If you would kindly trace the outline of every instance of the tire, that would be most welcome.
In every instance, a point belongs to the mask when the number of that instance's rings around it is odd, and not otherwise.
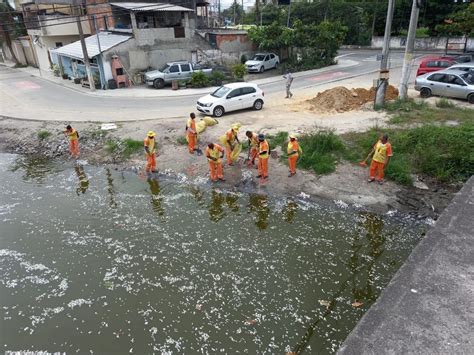
[[[163,79],[156,79],[153,81],[153,85],[155,89],[159,89],[164,87],[165,85],[165,83]]]
[[[430,98],[428,97],[432,96],[432,94],[431,89],[427,88],[422,88],[420,91],[420,97],[425,98]]]
[[[467,98],[467,99],[470,104],[474,104],[474,93],[472,93],[468,95]]]
[[[256,110],[261,110],[263,108],[263,104],[264,104],[262,100],[259,99],[254,102],[253,107]]]
[[[264,66],[262,65],[259,70],[260,73],[263,73],[265,70]]]
[[[225,112],[224,108],[222,106],[218,106],[214,109],[213,114],[215,117],[219,117],[223,116],[223,115]]]

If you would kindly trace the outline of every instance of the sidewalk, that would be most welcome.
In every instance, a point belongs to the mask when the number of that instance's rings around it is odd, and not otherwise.
[[[67,80],[54,76],[52,71],[46,71],[31,67],[15,68],[19,71],[56,84],[65,88],[91,96],[102,97],[147,98],[180,97],[205,95],[215,90],[218,87],[194,88],[189,88],[176,90],[172,90],[168,86],[162,89],[155,89],[145,85],[141,85],[123,89],[107,90],[97,90],[93,93],[87,88],[83,88],[80,84],[76,84],[71,80]],[[293,75],[294,78],[317,74],[349,67],[357,65],[358,62],[351,60],[341,59],[338,64],[323,68],[295,73]],[[253,80],[252,82],[259,85],[264,85],[279,82],[283,83],[285,79],[280,75],[257,80]],[[11,62],[5,62],[0,64],[13,69],[15,63]]]

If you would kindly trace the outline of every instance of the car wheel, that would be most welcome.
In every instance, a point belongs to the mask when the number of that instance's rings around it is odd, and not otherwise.
[[[259,70],[260,73],[263,73],[265,70],[264,66],[262,65]]]
[[[428,88],[422,88],[420,91],[420,96],[423,98],[427,98],[431,96],[432,94],[431,90]]]
[[[472,93],[468,95],[467,99],[470,104],[474,104],[474,93]]]
[[[263,107],[263,101],[259,99],[254,102],[253,107],[256,110],[261,110]]]
[[[153,82],[153,84],[154,88],[159,89],[164,87],[165,85],[164,80],[162,79],[155,79]]]
[[[223,107],[222,106],[218,106],[214,109],[213,114],[213,115],[217,117],[221,117],[224,113],[225,111]]]

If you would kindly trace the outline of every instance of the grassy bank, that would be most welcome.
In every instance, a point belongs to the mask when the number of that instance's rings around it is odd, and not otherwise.
[[[397,101],[387,105],[387,111],[393,114],[390,122],[398,124],[389,129],[373,129],[360,133],[351,133],[338,136],[332,132],[322,131],[300,136],[299,141],[304,153],[299,162],[299,167],[321,174],[332,173],[335,169],[339,160],[346,160],[356,163],[364,159],[377,140],[381,133],[387,133],[393,148],[394,154],[386,170],[386,177],[391,180],[404,185],[412,185],[412,175],[416,174],[432,178],[441,183],[449,183],[465,181],[474,173],[474,110],[452,107],[450,102],[446,102],[441,99],[436,107],[430,107],[423,102],[407,101]],[[284,153],[286,150],[287,132],[283,132],[271,138],[272,144],[281,145]],[[447,120],[452,124],[446,125]]]

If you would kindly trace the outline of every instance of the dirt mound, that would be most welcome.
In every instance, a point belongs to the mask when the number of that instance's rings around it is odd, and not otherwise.
[[[324,112],[332,112],[330,111],[343,112],[358,109],[360,108],[368,102],[375,100],[375,87],[369,90],[362,88],[356,88],[350,89],[340,86],[318,93],[315,98],[308,100],[313,111]],[[398,89],[390,85],[389,84],[385,96],[386,100],[395,100],[398,96]]]

